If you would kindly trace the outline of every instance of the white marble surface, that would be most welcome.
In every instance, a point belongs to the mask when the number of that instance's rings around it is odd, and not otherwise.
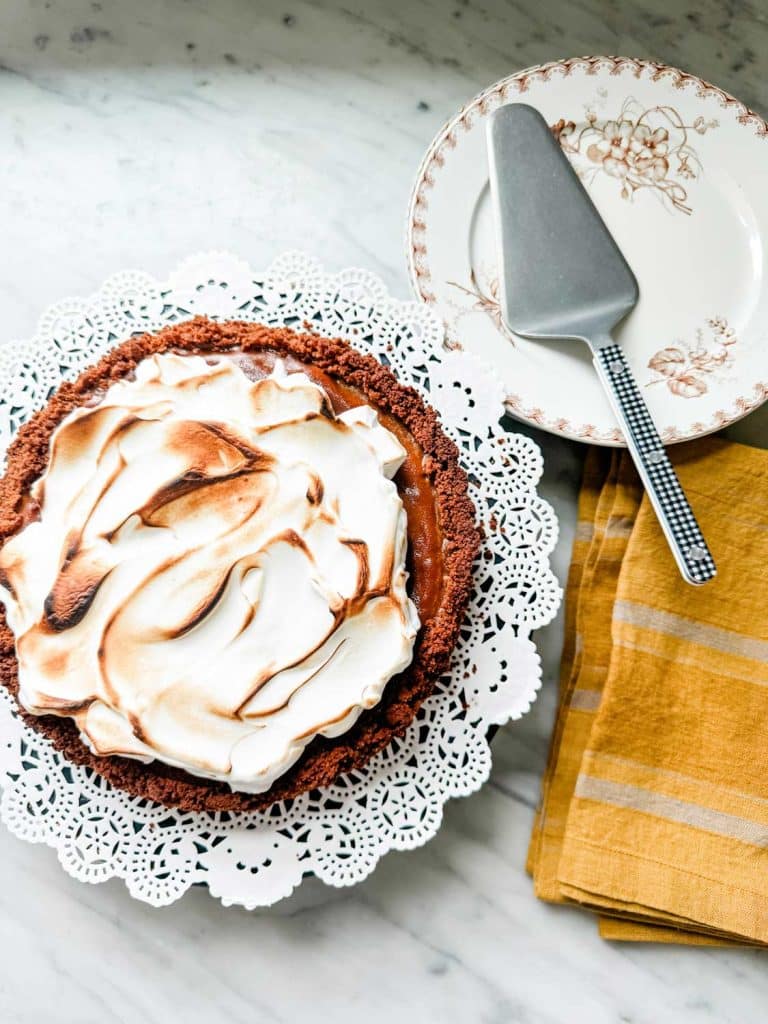
[[[0,7],[0,293],[4,338],[30,335],[41,307],[63,295],[89,293],[112,271],[134,265],[161,274],[190,252],[215,247],[232,249],[259,265],[291,246],[317,253],[330,268],[362,264],[378,272],[395,295],[407,293],[402,229],[409,188],[422,151],[443,120],[478,89],[517,67],[573,53],[618,52],[664,59],[715,81],[764,112],[768,105],[768,24],[764,5],[728,0],[654,0],[517,3],[496,1],[284,0],[280,3],[239,0],[5,0]],[[367,883],[343,895],[310,890],[281,913],[255,914],[223,909],[200,890],[161,912],[132,901],[118,882],[90,889],[65,876],[49,849],[25,845],[1,831],[0,942],[0,1020],[7,1022],[172,1022],[335,1020],[629,1024],[754,1021],[764,1016],[768,985],[762,953],[606,946],[588,916],[536,903],[522,865],[552,716],[560,637],[558,624],[540,634],[547,678],[541,698],[528,718],[497,736],[493,780],[478,796],[449,806],[440,837],[417,853],[390,855]],[[580,459],[579,447],[539,435],[547,460],[545,492],[562,516],[563,537],[555,558],[561,577],[567,568]],[[765,415],[740,428],[755,439],[765,435]]]

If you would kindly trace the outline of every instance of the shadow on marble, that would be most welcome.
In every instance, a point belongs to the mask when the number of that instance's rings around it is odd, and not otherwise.
[[[758,109],[766,107],[766,55],[768,51],[768,24],[753,3],[716,0],[674,4],[637,0],[616,4],[595,0],[579,5],[557,0],[527,8],[497,0],[476,5],[466,0],[447,0],[443,3],[409,3],[404,0],[358,0],[356,4],[312,2],[308,0],[217,0],[214,19],[205,4],[165,2],[161,16],[154,0],[50,1],[34,7],[25,0],[6,0],[0,12],[0,55],[5,72],[24,74],[30,65],[64,70],[137,68],[171,64],[199,75],[199,86],[211,85],[202,72],[212,70],[269,76],[291,63],[298,74],[302,66],[327,68],[341,75],[356,71],[395,78],[405,70],[422,74],[424,91],[430,93],[428,72],[467,79],[468,98],[478,87],[528,64],[584,53],[628,54],[676,64],[724,87]]]

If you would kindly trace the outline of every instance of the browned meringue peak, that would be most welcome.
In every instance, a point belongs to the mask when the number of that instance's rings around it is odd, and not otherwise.
[[[337,736],[380,699],[387,681],[410,662],[419,618],[406,593],[406,516],[392,478],[405,455],[401,445],[366,405],[335,416],[321,387],[302,373],[287,373],[279,362],[270,376],[253,381],[231,360],[167,354],[149,357],[137,366],[135,379],[113,383],[98,405],[73,411],[54,432],[47,471],[31,490],[41,515],[0,550],[0,594],[17,641],[21,703],[33,714],[71,715],[93,752],[159,760],[247,791],[264,792],[316,735]]]

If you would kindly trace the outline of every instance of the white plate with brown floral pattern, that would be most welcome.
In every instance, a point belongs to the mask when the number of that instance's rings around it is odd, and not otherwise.
[[[679,441],[713,432],[753,410],[768,397],[768,189],[764,186],[768,158],[768,123],[733,97],[691,75],[663,65],[626,58],[588,57],[555,62],[516,73],[482,92],[439,132],[424,158],[412,194],[408,222],[408,255],[412,285],[420,298],[434,307],[445,321],[447,345],[469,350],[495,366],[505,383],[507,409],[517,417],[564,436],[607,445],[622,445],[622,436],[596,376],[586,346],[534,343],[507,333],[500,321],[494,230],[489,201],[485,132],[486,117],[501,103],[522,101],[542,111],[638,277],[641,298],[618,332],[664,440]]]

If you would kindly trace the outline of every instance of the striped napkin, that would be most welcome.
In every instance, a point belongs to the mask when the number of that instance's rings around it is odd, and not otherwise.
[[[591,449],[586,463],[566,603],[566,640],[562,663],[559,709],[527,861],[539,898],[555,902],[576,902],[598,912],[600,932],[607,939],[705,944],[768,943],[768,452],[711,438],[672,449],[674,462],[718,563],[718,579],[699,589],[682,582],[627,453]]]

